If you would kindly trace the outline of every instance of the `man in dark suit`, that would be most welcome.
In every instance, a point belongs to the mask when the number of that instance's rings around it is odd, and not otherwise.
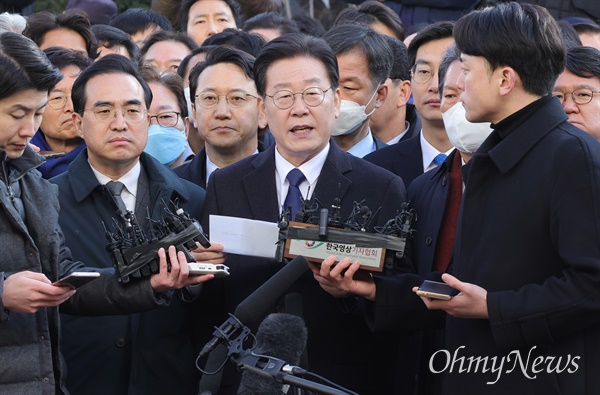
[[[457,22],[454,34],[461,56],[463,72],[458,82],[468,121],[491,122],[494,130],[463,169],[466,184],[457,230],[452,272],[441,278],[460,293],[449,301],[423,299],[429,309],[443,309],[449,314],[446,325],[446,349],[437,355],[438,361],[446,363],[446,351],[456,359],[486,361],[487,368],[471,366],[465,371],[442,369],[437,371],[446,375],[445,392],[466,394],[513,393],[599,393],[600,345],[600,299],[597,294],[600,276],[600,143],[589,134],[571,125],[558,100],[550,95],[555,82],[565,65],[565,50],[556,23],[546,9],[528,4],[500,3],[496,7],[470,13]],[[497,361],[499,369],[490,371],[490,361]]]
[[[290,34],[276,39],[267,44],[255,63],[255,77],[261,112],[266,115],[276,143],[261,154],[244,159],[213,174],[208,184],[206,205],[203,211],[203,224],[208,224],[209,215],[214,214],[277,222],[286,203],[286,197],[294,195],[287,174],[302,171],[303,179],[296,187],[305,199],[313,199],[325,206],[330,206],[337,197],[341,200],[341,218],[349,217],[354,202],[364,202],[375,214],[370,230],[394,217],[397,209],[405,197],[404,187],[399,177],[343,152],[329,138],[340,104],[339,79],[336,58],[324,40],[297,34]],[[308,369],[362,394],[399,393],[393,388],[395,355],[386,352],[386,347],[394,347],[396,341],[388,336],[372,334],[360,313],[354,309],[344,311],[339,302],[322,291],[308,270],[290,290],[302,294],[304,316],[309,332],[308,349]],[[239,302],[281,268],[282,264],[276,261],[229,254],[227,260],[232,275],[220,282],[221,292],[211,295],[215,287],[205,287],[211,300],[220,300],[222,311],[233,311]]]
[[[370,125],[373,135],[388,145],[392,145],[418,135],[421,128],[421,121],[414,105],[408,102],[412,92],[410,77],[410,70],[408,59],[407,48],[403,42],[393,37],[388,36],[384,36],[392,51],[393,55],[393,62],[391,71],[384,84],[388,87],[388,94],[386,99],[382,106],[370,117]]]
[[[419,32],[409,45],[408,52],[412,75],[411,83],[414,103],[421,118],[422,128],[418,137],[390,146],[366,156],[366,160],[393,172],[401,177],[407,186],[419,175],[440,165],[453,148],[447,137],[440,110],[440,103],[438,87],[438,70],[441,59],[447,47],[453,42],[452,34],[453,22],[440,22],[430,25]]]
[[[106,247],[105,228],[113,232],[115,227],[125,228],[124,208],[134,213],[142,229],[147,233],[150,228],[150,221],[162,221],[165,210],[176,211],[179,206],[198,219],[206,191],[192,183],[180,179],[151,156],[143,152],[148,135],[149,117],[147,112],[152,96],[150,88],[140,76],[134,63],[119,55],[108,55],[83,71],[73,85],[73,121],[75,128],[87,146],[70,165],[66,172],[50,181],[58,185],[60,206],[59,221],[73,256],[97,266],[112,269],[111,256]],[[62,349],[68,369],[67,387],[71,392],[80,394],[103,393],[122,394],[134,389],[140,393],[192,393],[197,385],[198,373],[194,366],[193,327],[191,307],[175,296],[168,308],[139,314],[93,317],[78,317],[62,314]],[[115,198],[109,188],[116,183],[122,187],[121,195]]]
[[[258,96],[253,78],[254,58],[244,52],[232,48],[218,47],[209,51],[204,62],[195,67],[190,74],[190,95],[193,101],[192,108],[192,118],[206,144],[192,160],[174,169],[176,174],[205,188],[210,175],[214,170],[227,166],[262,150],[258,140],[258,128],[264,128],[267,122],[258,110]]]

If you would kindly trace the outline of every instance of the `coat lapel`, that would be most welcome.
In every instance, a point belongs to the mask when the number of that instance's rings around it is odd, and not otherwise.
[[[314,195],[319,201],[322,207],[330,208],[335,198],[339,197],[342,201],[352,182],[345,174],[351,171],[352,167],[347,153],[344,152],[330,140],[330,149],[326,160],[318,180]]]
[[[278,221],[279,213],[277,190],[275,183],[275,168],[274,145],[267,149],[264,153],[258,154],[251,163],[253,170],[243,177],[242,181],[246,192],[246,196],[253,197],[261,197],[248,199],[252,214],[252,218],[265,221]]]

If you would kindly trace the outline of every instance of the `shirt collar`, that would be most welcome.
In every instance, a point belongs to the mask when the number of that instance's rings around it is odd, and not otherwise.
[[[384,142],[388,145],[392,145],[397,143],[405,136],[408,131],[410,127],[410,122],[406,121],[406,127],[404,131],[387,142]]]
[[[141,171],[141,165],[139,159],[132,169],[131,169],[117,180],[113,181],[118,181],[124,184],[126,189],[131,195],[136,196],[137,194],[138,181]],[[102,185],[104,185],[110,181],[112,181],[112,179],[101,173],[96,169],[95,169],[90,162],[90,166],[99,183]],[[89,164],[89,158],[88,161]]]
[[[205,181],[207,185],[210,176],[214,171],[219,169],[219,167],[211,161],[208,155],[207,153],[206,158],[206,177]],[[258,147],[252,155],[259,153]]]
[[[427,141],[421,131],[420,135],[420,139],[422,154],[423,165],[424,173],[438,166],[434,163],[434,159],[438,154],[442,153],[447,156],[453,151],[454,147],[445,152],[440,152]]]
[[[321,170],[326,160],[330,147],[329,142],[323,149],[323,150],[309,160],[298,167],[302,172],[310,185],[314,184],[318,178],[321,172]],[[287,173],[296,167],[286,160],[278,151],[276,146],[275,153],[275,161],[276,171],[282,183],[286,180]]]
[[[298,186],[304,199],[310,199],[314,193],[319,176],[327,158],[330,148],[329,142],[320,153],[298,167],[302,172],[306,179]],[[282,156],[275,147],[275,151],[276,183],[279,206],[282,207],[289,188],[289,183],[286,178],[288,173],[295,167]]]
[[[208,155],[206,155],[206,177],[205,181],[207,185],[209,180],[210,176],[214,171],[219,169],[219,167],[213,163],[210,159]]]
[[[356,157],[362,158],[368,154],[376,150],[376,145],[369,127],[367,135],[347,151],[349,153]]]

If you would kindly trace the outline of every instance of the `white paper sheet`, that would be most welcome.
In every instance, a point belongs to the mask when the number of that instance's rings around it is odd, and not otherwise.
[[[228,253],[269,258],[275,258],[277,244],[279,236],[279,229],[276,223],[225,216],[209,215],[210,231],[210,241],[224,245],[224,252]]]

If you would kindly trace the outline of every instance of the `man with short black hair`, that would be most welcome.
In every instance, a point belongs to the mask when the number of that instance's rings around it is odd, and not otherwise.
[[[197,45],[202,45],[205,39],[228,28],[237,28],[241,26],[240,17],[240,4],[235,0],[183,0],[178,17],[179,17],[180,29],[196,42]]]
[[[403,42],[389,36],[384,36],[390,47],[393,54],[393,65],[389,76],[384,83],[388,88],[388,94],[384,104],[370,117],[370,126],[374,136],[388,145],[392,145],[418,135],[421,128],[421,120],[414,104],[408,103],[410,97],[412,92],[412,87],[406,47]]]
[[[173,170],[176,174],[205,188],[212,172],[259,152],[262,148],[258,141],[258,128],[266,126],[266,118],[259,113],[258,95],[254,81],[254,58],[242,51],[225,47],[217,47],[207,53],[206,60],[195,66],[190,73],[190,94],[192,98],[192,118],[206,144],[192,160]]]
[[[600,142],[569,123],[557,99],[550,96],[555,83],[565,64],[565,51],[558,26],[547,10],[538,6],[510,2],[473,12],[461,18],[454,28],[455,43],[461,52],[462,70],[458,81],[467,121],[492,123],[493,131],[462,170],[466,184],[458,221],[451,274],[445,273],[441,279],[460,293],[448,301],[421,297],[428,308],[447,311],[445,349],[432,356],[432,360],[449,365],[437,371],[446,375],[444,392],[465,394],[532,393],[600,393],[597,371],[600,367],[600,299],[597,293],[600,276]],[[480,363],[459,369],[454,361],[486,361],[487,369]]]
[[[152,91],[140,75],[134,63],[120,55],[107,55],[82,72],[73,85],[73,124],[88,146],[73,161],[66,172],[50,180],[59,187],[60,214],[59,221],[74,257],[112,269],[111,255],[107,249],[106,232],[126,228],[130,223],[123,211],[132,211],[141,229],[151,238],[154,223],[163,219],[166,212],[175,213],[179,207],[186,210],[192,218],[198,218],[205,193],[200,187],[177,177],[167,167],[142,150],[146,145],[150,120],[148,109],[152,100]],[[141,393],[194,393],[199,374],[194,365],[195,356],[192,307],[175,295],[169,308],[145,313],[115,316],[81,317],[62,314],[62,349],[69,372],[66,385],[72,393],[82,394],[101,393],[109,394],[126,393],[132,388]]]
[[[440,101],[438,87],[438,69],[443,55],[446,50],[454,41],[452,37],[453,22],[439,22],[428,26],[419,32],[411,42],[408,48],[409,63],[411,67],[411,85],[414,104],[419,114],[422,127],[418,137],[390,146],[366,156],[365,159],[400,176],[408,187],[413,179],[427,171],[439,166],[450,153],[454,149],[447,136],[440,109]]]

